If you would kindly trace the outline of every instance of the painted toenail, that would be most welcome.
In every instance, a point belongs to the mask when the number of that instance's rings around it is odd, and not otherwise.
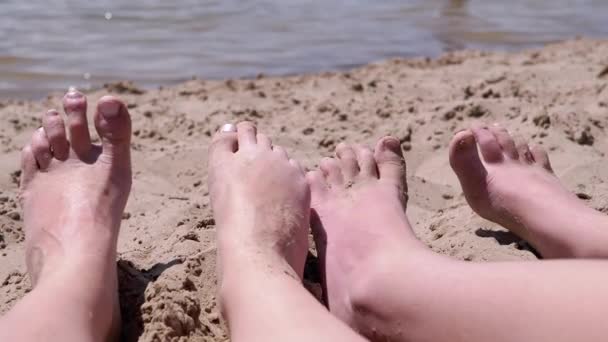
[[[99,107],[100,114],[106,118],[113,118],[117,116],[118,116],[120,109],[120,103],[118,103],[114,101],[105,101],[100,103],[98,109]]]
[[[70,87],[68,90],[68,91],[65,96],[69,98],[76,99],[81,98],[83,95],[74,87]]]
[[[237,131],[237,129],[235,125],[233,124],[226,124],[224,125],[223,125],[220,131],[226,133],[238,132]]]

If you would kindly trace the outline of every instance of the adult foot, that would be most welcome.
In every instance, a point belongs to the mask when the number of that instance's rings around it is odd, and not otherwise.
[[[553,172],[547,153],[539,145],[529,148],[526,142],[520,139],[514,140],[506,129],[496,124],[490,127],[476,125],[469,129],[456,134],[450,145],[450,163],[460,182],[467,201],[474,211],[484,218],[499,224],[531,243],[544,257],[608,257],[608,223],[604,215],[588,207],[579,199],[565,188]]]
[[[308,172],[307,178],[311,188],[313,213],[312,227],[323,271],[325,299],[331,312],[358,331],[372,338],[374,333],[366,320],[361,318],[362,312],[380,308],[382,299],[378,292],[391,280],[386,277],[398,259],[402,259],[403,254],[427,250],[414,235],[405,213],[407,198],[407,187],[405,179],[405,163],[398,139],[387,137],[380,140],[373,152],[366,147],[341,144],[336,147],[336,158],[324,158],[320,164],[320,170]]]
[[[293,160],[289,159],[285,150],[272,144],[269,138],[256,132],[256,127],[247,121],[236,125],[226,125],[214,137],[209,153],[209,189],[217,230],[219,262],[217,270],[220,277],[219,298],[223,314],[229,328],[231,341],[363,341],[330,313],[303,287],[301,280],[308,247],[308,239],[310,208],[310,190],[301,167]]]
[[[222,287],[220,294],[231,286],[243,286],[232,281],[238,274],[238,266],[258,268],[264,272],[285,273],[295,278],[302,278],[308,247],[308,235],[310,204],[310,192],[302,169],[296,161],[290,160],[284,149],[278,146],[273,146],[270,139],[262,134],[258,134],[255,126],[248,122],[242,122],[237,125],[227,125],[215,135],[209,154],[209,188],[214,216],[217,227],[219,255],[221,262],[218,270],[222,278]]]
[[[119,317],[116,266],[116,246],[122,214],[127,201],[131,185],[130,145],[131,129],[130,117],[126,107],[120,100],[110,96],[103,97],[98,102],[93,121],[101,139],[101,145],[92,145],[87,123],[87,101],[83,94],[71,89],[63,99],[64,110],[67,116],[67,125],[57,110],[50,110],[42,115],[43,126],[34,133],[30,143],[22,150],[21,197],[26,238],[26,262],[35,292],[40,289],[59,288],[75,303],[73,310],[80,310],[96,336],[101,340],[115,333]],[[48,296],[62,296],[58,292]]]

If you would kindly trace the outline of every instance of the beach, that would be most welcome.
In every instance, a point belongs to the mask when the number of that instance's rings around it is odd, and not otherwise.
[[[276,77],[261,75],[249,79],[195,80],[149,90],[128,81],[109,84],[87,92],[90,114],[97,98],[110,93],[125,99],[133,119],[133,188],[123,219],[118,248],[118,266],[124,341],[223,341],[228,339],[216,302],[216,257],[215,228],[207,188],[207,148],[215,131],[223,125],[249,119],[310,170],[315,168],[322,157],[331,155],[336,145],[343,141],[373,145],[378,138],[390,134],[400,139],[407,161],[409,193],[408,216],[418,237],[436,252],[470,262],[537,260],[537,255],[529,245],[506,230],[477,216],[468,206],[448,162],[448,145],[453,134],[475,122],[498,123],[548,150],[554,170],[568,188],[595,209],[608,213],[607,133],[608,123],[608,40],[576,39],[518,52],[485,52],[465,50],[446,53],[436,58],[391,59],[340,72],[315,73]],[[18,202],[19,152],[40,123],[41,113],[50,108],[60,109],[62,93],[55,92],[38,101],[10,99],[0,101],[0,297],[0,315],[6,312],[31,289],[24,262],[24,230]],[[305,274],[307,287],[318,296],[320,289],[313,249]],[[259,296],[273,296],[260,287]]]

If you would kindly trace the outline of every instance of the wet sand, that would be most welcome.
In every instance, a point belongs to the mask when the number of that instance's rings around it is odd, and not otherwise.
[[[209,81],[195,80],[158,90],[146,91],[127,83],[114,84],[88,94],[90,104],[108,92],[121,96],[129,104],[134,124],[134,186],[123,222],[119,245],[119,269],[125,341],[222,341],[227,339],[215,302],[215,228],[206,187],[206,150],[214,131],[224,123],[250,119],[311,169],[341,141],[372,143],[384,134],[393,134],[401,140],[408,164],[409,200],[408,213],[418,236],[435,251],[462,260],[481,262],[504,260],[536,260],[536,256],[525,243],[505,230],[476,216],[467,205],[457,181],[448,164],[447,147],[453,133],[478,120],[490,123],[501,122],[512,131],[547,147],[556,172],[570,189],[598,210],[608,212],[608,175],[605,153],[608,149],[608,41],[576,40],[518,53],[453,52],[436,59],[396,59],[369,65],[349,71],[275,78],[264,77],[248,80]],[[40,122],[40,113],[49,108],[59,108],[62,94],[52,94],[45,101],[31,102],[8,100],[0,104],[0,313],[5,312],[29,290],[24,263],[24,235],[17,197],[19,150]],[[313,284],[318,275],[313,266],[306,272]],[[273,296],[260,288],[260,295]]]

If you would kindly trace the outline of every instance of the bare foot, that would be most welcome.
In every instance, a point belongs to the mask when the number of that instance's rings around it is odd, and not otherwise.
[[[272,144],[268,137],[257,133],[254,124],[243,122],[236,125],[226,125],[215,136],[209,152],[209,189],[217,230],[219,262],[217,269],[221,282],[219,289],[219,301],[230,332],[230,341],[363,341],[360,337],[327,311],[302,285],[303,270],[308,248],[308,238],[310,211],[310,191],[304,172],[297,162],[289,159],[285,150]]]
[[[402,256],[402,251],[427,250],[414,236],[405,213],[407,198],[405,175],[405,165],[399,140],[387,136],[378,142],[374,152],[367,147],[338,144],[336,151],[337,158],[324,158],[320,164],[320,170],[309,172],[307,178],[311,187],[313,212],[312,227],[323,268],[326,301],[331,312],[355,329],[370,337],[371,331],[361,323],[361,314],[370,295],[377,297],[370,306],[376,306],[378,300],[377,291],[385,284],[386,278],[378,279],[373,275],[390,269],[395,255]]]
[[[108,95],[99,100],[94,118],[96,128],[102,140],[101,146],[93,145],[88,131],[86,111],[87,103],[83,94],[71,89],[63,99],[64,109],[67,115],[67,126],[58,111],[50,110],[43,114],[43,126],[34,133],[30,143],[22,151],[21,195],[26,237],[26,262],[35,292],[40,288],[52,288],[54,284],[61,285],[85,315],[98,340],[102,340],[111,334],[116,334],[119,320],[116,266],[116,246],[122,214],[127,201],[131,185],[130,144],[131,128],[130,117],[125,105],[119,100]],[[66,136],[66,126],[69,133],[70,139]]]
[[[275,273],[286,273],[295,278],[302,278],[308,247],[308,234],[310,207],[310,192],[302,170],[298,163],[290,159],[283,148],[272,145],[271,140],[263,134],[258,134],[254,125],[248,122],[241,122],[236,127],[227,124],[214,138],[209,155],[209,190],[218,233],[218,247],[221,265],[218,271],[222,274],[222,287],[243,285],[231,283],[231,275],[238,276],[235,265],[245,265],[255,267]]]
[[[538,146],[529,148],[526,142],[520,139],[514,140],[505,128],[498,125],[487,127],[476,125],[471,129],[460,132],[453,138],[450,148],[450,164],[458,177],[469,205],[481,216],[505,227],[529,242],[545,257],[608,257],[608,223],[603,215],[587,206],[579,199],[565,188],[553,172],[547,153]]]

